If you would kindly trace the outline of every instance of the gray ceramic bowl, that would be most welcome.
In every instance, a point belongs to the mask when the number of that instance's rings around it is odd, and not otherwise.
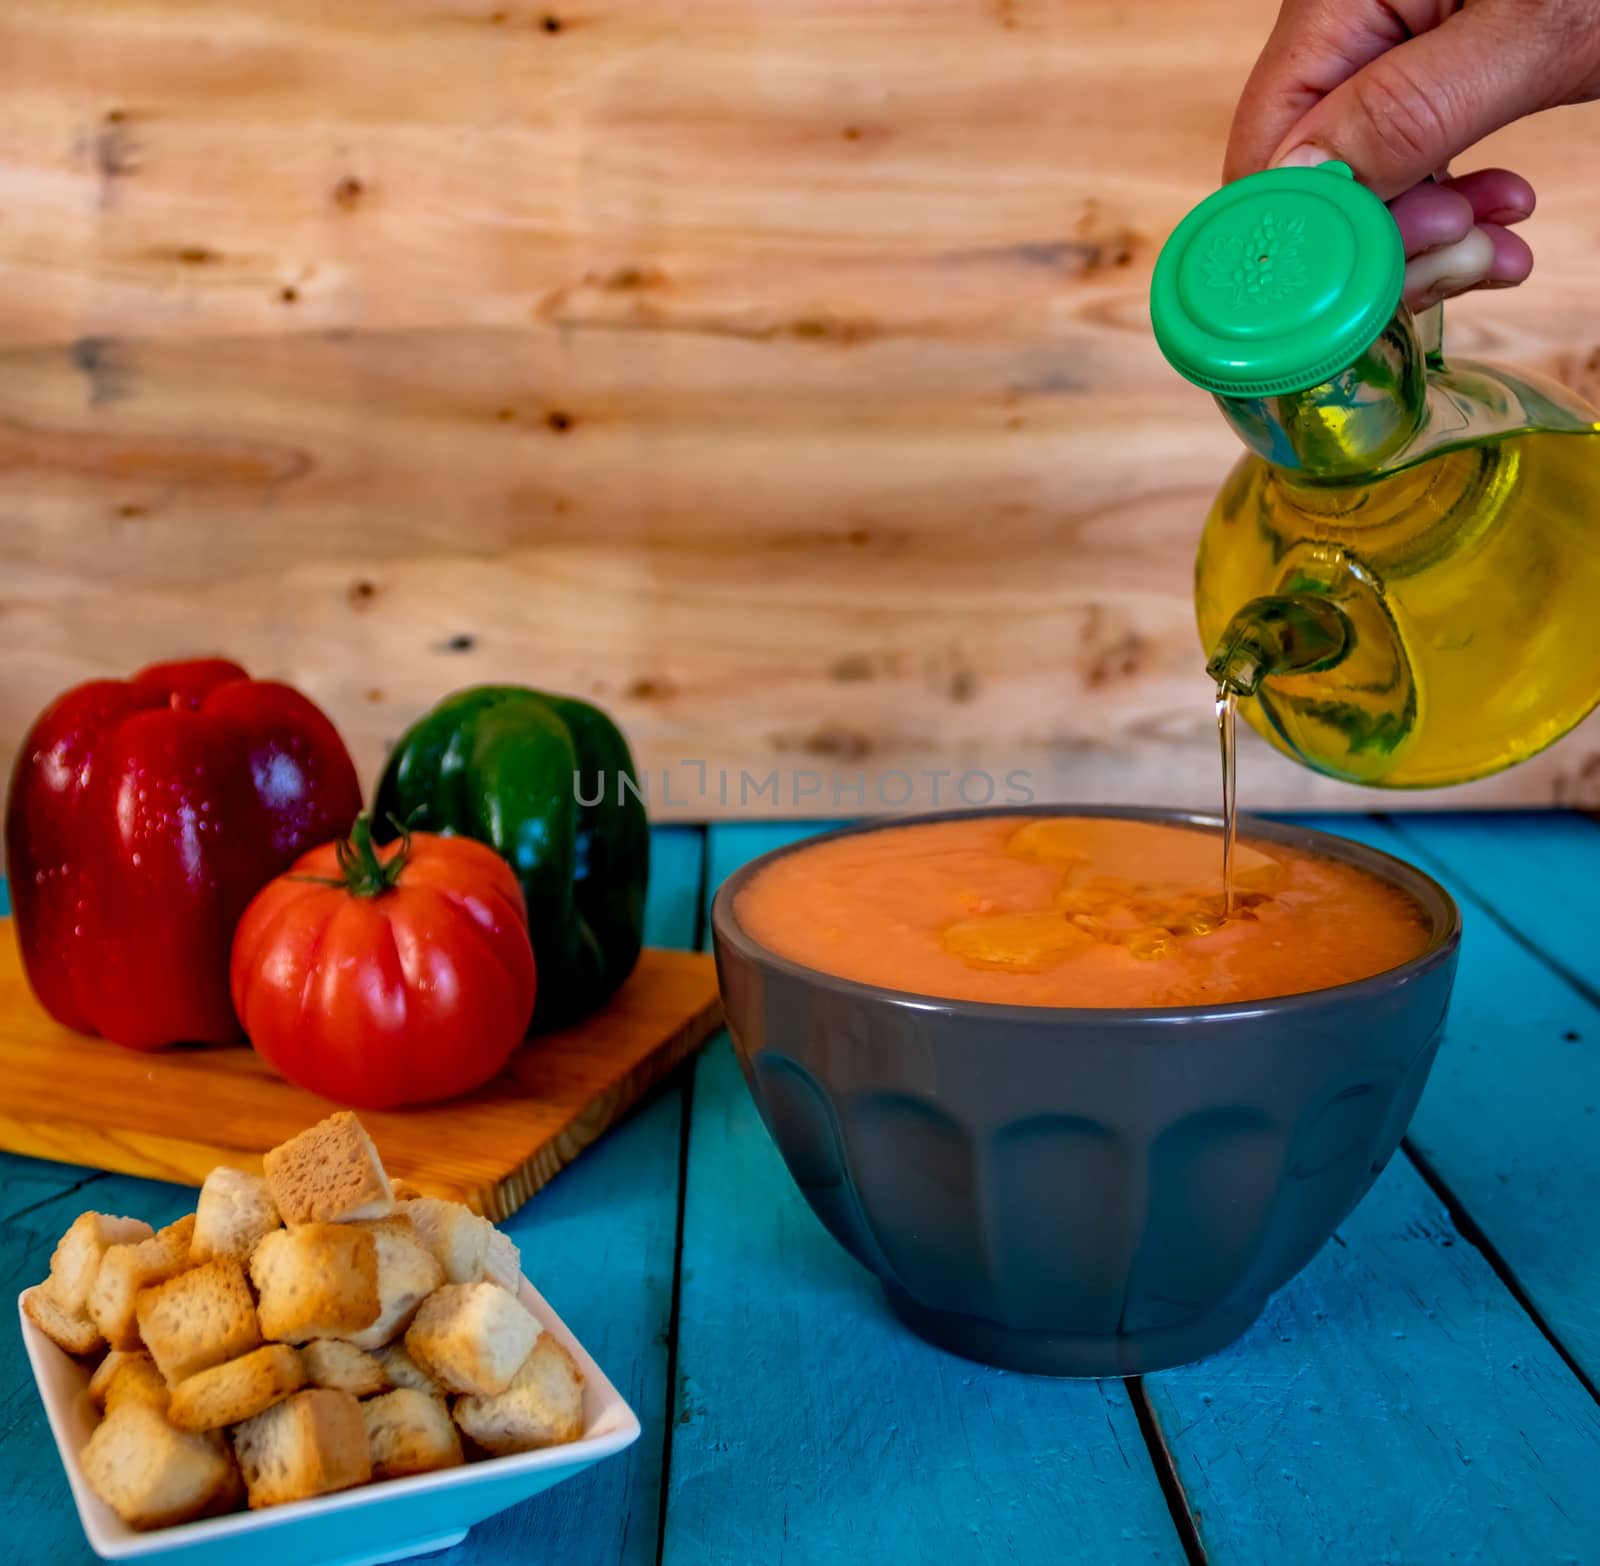
[[[1424,953],[1400,967],[1362,981],[1302,995],[1212,1008],[1074,1009],[1009,1006],[918,996],[824,974],[773,954],[742,931],[733,909],[738,892],[775,854],[751,862],[723,883],[712,908],[715,954],[729,1028],[759,1111],[807,1201],[834,1237],[881,1280],[892,1308],[921,1336],[967,1357],[1021,1371],[1084,1376],[1142,1374],[1199,1358],[1231,1343],[1322,1246],[1379,1175],[1407,1130],[1439,1043],[1458,958],[1460,915],[1448,894],[1426,875],[1383,853],[1313,830],[1251,820],[1248,834],[1347,861],[1404,888],[1425,910],[1433,931]],[[1215,819],[1154,810],[1026,808],[969,814],[1113,816],[1217,828]]]

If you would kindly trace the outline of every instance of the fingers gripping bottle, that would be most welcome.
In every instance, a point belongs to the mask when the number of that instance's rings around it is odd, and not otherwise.
[[[1536,377],[1442,357],[1437,310],[1415,319],[1400,299],[1405,255],[1388,210],[1339,163],[1251,175],[1212,194],[1180,222],[1157,260],[1152,285],[1152,321],[1160,349],[1181,374],[1210,393],[1247,450],[1219,490],[1202,533],[1196,568],[1196,607],[1210,672],[1268,741],[1306,765],[1348,781],[1395,788],[1447,786],[1508,768],[1554,742],[1600,702],[1600,427],[1596,414],[1563,388]]]

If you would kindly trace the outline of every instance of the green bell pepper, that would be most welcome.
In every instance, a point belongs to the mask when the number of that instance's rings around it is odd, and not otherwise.
[[[570,1024],[599,1006],[627,978],[641,950],[649,854],[648,822],[627,742],[608,715],[584,701],[513,686],[484,686],[463,690],[445,699],[403,735],[385,767],[373,809],[380,838],[390,840],[404,828],[471,837],[492,847],[512,865],[525,895],[537,970],[535,1031]]]

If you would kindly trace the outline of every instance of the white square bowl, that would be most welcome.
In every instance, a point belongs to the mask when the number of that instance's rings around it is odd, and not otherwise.
[[[97,1555],[108,1561],[156,1561],[195,1566],[369,1566],[445,1549],[461,1541],[472,1525],[526,1499],[632,1444],[641,1435],[638,1417],[544,1299],[524,1278],[518,1295],[521,1301],[572,1354],[584,1377],[584,1434],[574,1443],[398,1480],[379,1482],[319,1498],[144,1532],[131,1529],[88,1487],[78,1456],[99,1419],[87,1395],[89,1372],[37,1329],[18,1306],[24,1343],[87,1540]]]

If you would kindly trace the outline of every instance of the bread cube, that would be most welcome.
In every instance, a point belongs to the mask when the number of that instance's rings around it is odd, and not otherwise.
[[[292,1225],[341,1222],[382,1217],[394,1211],[395,1202],[392,1189],[375,1147],[354,1113],[342,1110],[264,1155],[264,1171],[270,1195],[285,1223]]]
[[[377,1256],[377,1281],[380,1306],[375,1322],[361,1330],[341,1332],[339,1336],[359,1349],[377,1350],[401,1335],[410,1324],[422,1302],[444,1282],[443,1267],[421,1241],[410,1224],[401,1218],[391,1218],[360,1226],[372,1234]]]
[[[263,1177],[220,1166],[207,1175],[200,1189],[189,1258],[194,1264],[225,1257],[247,1262],[260,1238],[279,1227],[281,1221]]]
[[[304,1386],[306,1378],[297,1349],[275,1342],[185,1378],[172,1389],[167,1419],[177,1428],[195,1431],[215,1430],[253,1417]]]
[[[188,1257],[195,1221],[193,1215],[186,1215],[148,1239],[134,1243],[116,1243],[107,1248],[98,1267],[89,1297],[89,1314],[112,1348],[127,1351],[141,1347],[134,1308],[138,1290],[175,1276],[189,1265]]]
[[[262,1342],[255,1306],[242,1266],[234,1260],[206,1262],[161,1283],[141,1288],[135,1299],[139,1334],[170,1387],[193,1375],[253,1350]]]
[[[464,1462],[460,1440],[444,1400],[410,1388],[400,1388],[368,1401],[362,1405],[374,1479],[389,1479],[456,1466]]]
[[[233,1444],[245,1482],[250,1508],[258,1509],[332,1492],[368,1482],[372,1469],[361,1405],[347,1392],[323,1387],[300,1391],[234,1428]]]
[[[403,1340],[375,1351],[373,1356],[383,1369],[391,1386],[408,1388],[437,1396],[443,1396],[445,1389],[413,1360]]]
[[[148,1352],[110,1350],[92,1375],[88,1389],[90,1399],[96,1408],[108,1413],[125,1401],[143,1402],[165,1414],[170,1400],[170,1392],[166,1382]]]
[[[108,1350],[91,1376],[87,1390],[92,1405],[99,1411],[103,1411],[106,1403],[106,1394],[113,1377],[123,1366],[138,1358],[148,1359],[148,1355],[144,1355],[116,1350]]]
[[[27,1289],[22,1300],[23,1309],[30,1321],[67,1353],[78,1356],[90,1355],[103,1345],[104,1339],[95,1324],[87,1315],[65,1311],[51,1294],[46,1283]]]
[[[373,1233],[347,1225],[312,1223],[271,1232],[259,1242],[250,1260],[250,1275],[258,1292],[261,1327],[266,1338],[299,1343],[318,1337],[342,1335],[372,1326],[380,1315],[377,1250]]]
[[[79,1215],[62,1236],[52,1255],[47,1289],[56,1303],[69,1316],[83,1317],[87,1314],[89,1296],[105,1250],[114,1244],[134,1243],[151,1237],[154,1232],[149,1224],[137,1219],[110,1216],[95,1212],[86,1212]]]
[[[511,1294],[492,1283],[442,1286],[423,1304],[405,1338],[406,1346],[415,1362],[451,1392],[492,1395],[505,1390],[541,1334],[540,1324]]]
[[[478,1282],[483,1276],[493,1225],[460,1203],[429,1197],[420,1197],[400,1203],[398,1211],[410,1220],[418,1236],[439,1261],[444,1270],[444,1281],[457,1284]]]
[[[489,1233],[484,1276],[515,1296],[519,1292],[522,1274],[520,1250],[507,1234],[491,1225]]]
[[[578,1440],[584,1429],[582,1376],[567,1349],[547,1332],[542,1334],[507,1389],[497,1396],[464,1396],[455,1403],[454,1416],[462,1431],[490,1453],[500,1456]]]
[[[390,1378],[384,1365],[372,1354],[340,1339],[327,1338],[310,1341],[300,1351],[307,1379],[310,1385],[344,1390],[359,1398],[384,1392],[390,1387]]]
[[[84,1476],[93,1490],[128,1526],[142,1530],[174,1525],[229,1509],[237,1493],[238,1479],[234,1462],[225,1445],[207,1436],[176,1430],[156,1409],[134,1400],[117,1406],[97,1427],[80,1454]]]

